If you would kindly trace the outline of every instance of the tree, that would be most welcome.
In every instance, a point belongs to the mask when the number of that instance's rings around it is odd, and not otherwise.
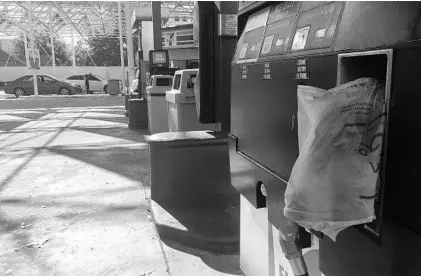
[[[75,48],[76,52],[76,57],[77,65],[82,66],[93,66],[92,60],[95,62],[96,66],[120,66],[120,43],[118,38],[105,37],[101,37],[92,37],[86,38],[79,40]],[[126,67],[127,65],[127,50],[125,47],[124,52],[124,61]],[[133,39],[134,54],[137,50],[137,39]],[[91,55],[92,59],[89,57],[87,53]]]
[[[37,43],[37,48],[39,49],[41,58],[41,66],[52,66],[52,61],[50,60],[51,54],[51,39],[49,35],[50,34],[43,33],[35,35],[35,40]],[[60,38],[54,37],[53,39],[54,43],[55,57],[55,62],[56,66],[68,66],[72,65],[72,64],[69,46],[62,40]],[[22,36],[17,43],[14,53],[22,60],[26,60],[25,53],[24,40],[24,36]]]
[[[75,46],[76,66],[94,66],[88,54],[90,52],[89,45],[87,39],[83,39],[85,38],[78,40],[77,44]]]
[[[99,37],[92,37],[88,39],[88,43],[90,47],[92,59],[93,59],[97,66],[120,66],[120,50],[119,39],[115,38]]]

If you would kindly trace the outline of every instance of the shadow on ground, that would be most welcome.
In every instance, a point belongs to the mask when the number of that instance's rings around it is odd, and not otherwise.
[[[204,201],[186,204],[185,200],[176,203],[170,202],[161,203],[159,207],[155,206],[153,210],[156,223],[157,229],[162,241],[169,247],[182,252],[199,257],[206,265],[215,270],[223,273],[235,275],[243,275],[239,265],[238,252],[239,254],[239,195],[231,195],[227,196],[214,197]],[[172,217],[178,222],[173,225],[171,223],[161,221],[166,216]],[[198,206],[193,210],[190,206]]]
[[[72,158],[134,180],[141,184],[148,186],[149,164],[149,150],[145,138],[148,130],[132,130],[127,128],[128,118],[124,117],[124,106],[114,107],[110,101],[107,106],[89,108],[87,103],[81,103],[73,109],[68,107],[69,102],[63,102],[63,108],[58,107],[59,103],[51,104],[38,112],[19,112],[11,109],[5,110],[1,107],[7,105],[4,101],[0,104],[0,130],[8,134],[0,142],[8,142],[0,151],[13,151],[10,148],[28,140],[44,135],[36,133],[40,131],[39,122],[51,120],[59,120],[64,122],[62,127],[48,126],[48,121],[41,130],[47,132],[51,129],[56,130],[55,134],[38,147],[31,148],[30,152],[26,154],[24,162],[18,166],[11,174],[4,179],[0,185],[0,193],[42,150],[47,150],[51,153]],[[195,205],[201,207],[192,212],[181,205],[176,208],[165,203],[159,203],[187,229],[165,225],[157,225],[162,241],[169,247],[201,258],[204,263],[214,270],[233,275],[242,275],[239,265],[238,255],[239,213],[239,195],[228,198],[213,198]],[[86,191],[50,194],[44,197],[40,195],[33,199],[19,197],[0,199],[0,206],[8,208],[12,206],[37,208],[65,208],[66,212],[58,213],[53,217],[63,220],[76,220],[108,214],[114,215],[122,211],[137,211],[146,210],[148,206],[130,205],[103,205],[91,202],[73,201],[72,197],[83,196]],[[116,145],[102,143],[95,145],[81,142],[77,145],[52,145],[55,140],[67,130],[77,130],[113,138],[123,139],[127,141]],[[13,233],[15,239],[25,247],[24,252],[36,262],[33,251],[26,249],[26,245],[30,238],[24,233],[19,232],[21,222],[8,219],[0,212],[1,233]],[[215,234],[219,235],[221,244],[228,244],[226,250],[215,255],[201,249],[203,243],[197,243],[190,237],[193,232],[209,237]],[[97,191],[88,191],[97,197],[139,190],[139,187],[121,187],[115,189],[111,188]],[[27,100],[15,100],[16,108],[31,108]],[[98,126],[86,125],[72,125],[79,120],[90,120],[94,122],[98,122]],[[19,135],[33,134],[22,139],[17,142],[15,137]],[[29,224],[37,220],[35,216],[24,220]],[[36,123],[29,128],[25,128],[25,124],[32,121]],[[90,212],[81,212],[75,209],[86,209]],[[215,219],[215,212],[222,214]],[[1,121],[2,115],[8,120]],[[209,243],[206,248],[213,248]],[[131,152],[129,159],[127,151]],[[221,248],[220,243],[215,246]]]
[[[53,153],[70,157],[78,160],[104,169],[138,181],[142,180],[138,170],[134,170],[132,164],[136,162],[134,154],[134,149],[123,147],[115,147],[111,146],[104,148],[100,146],[89,146],[89,149],[85,148],[64,147],[56,146],[54,147],[49,147],[48,150]],[[148,166],[148,159],[144,159],[139,169],[142,171],[146,170]],[[127,151],[132,151],[132,158],[128,159],[127,156]],[[119,163],[119,167],[115,165]],[[148,150],[146,147],[144,151]]]

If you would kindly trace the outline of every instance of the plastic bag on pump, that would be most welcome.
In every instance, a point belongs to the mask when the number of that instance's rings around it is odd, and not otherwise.
[[[291,174],[285,195],[285,204],[284,213],[287,218],[298,223],[302,227],[322,232],[335,241],[338,233],[349,226],[371,222],[375,218],[374,207],[374,201],[377,190],[385,119],[386,121],[385,94],[385,88],[372,78],[362,78],[328,90],[307,86],[298,86],[298,129],[300,153]]]

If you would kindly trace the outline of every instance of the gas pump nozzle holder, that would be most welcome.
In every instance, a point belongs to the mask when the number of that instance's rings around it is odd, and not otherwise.
[[[282,216],[279,228],[279,240],[282,251],[284,254],[290,265],[291,269],[295,276],[308,275],[307,271],[307,267],[304,259],[302,253],[302,246],[298,236],[299,230],[299,226],[294,222]]]

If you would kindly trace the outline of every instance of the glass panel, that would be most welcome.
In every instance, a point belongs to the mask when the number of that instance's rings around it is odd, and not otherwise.
[[[92,75],[88,75],[88,80],[93,81],[98,81],[100,80],[96,77]]]
[[[181,46],[182,45],[194,45],[194,41],[193,40],[191,41],[177,41],[177,45]]]
[[[193,39],[193,35],[191,34],[192,35],[187,35],[177,36],[177,42],[184,41],[192,41]]]
[[[183,31],[177,32],[176,33],[177,36],[182,35],[192,35],[193,33],[193,31],[191,30],[187,31]]]
[[[196,79],[196,74],[192,74],[187,82],[187,87],[188,89],[192,89],[194,88],[194,84]]]
[[[44,76],[44,81],[47,82],[52,82],[55,81],[51,78],[47,76]]]
[[[181,74],[176,74],[174,78],[174,80],[173,89],[178,90],[180,87],[181,78]]]
[[[171,86],[172,82],[172,79],[168,78],[157,78],[156,81],[156,86]]]

